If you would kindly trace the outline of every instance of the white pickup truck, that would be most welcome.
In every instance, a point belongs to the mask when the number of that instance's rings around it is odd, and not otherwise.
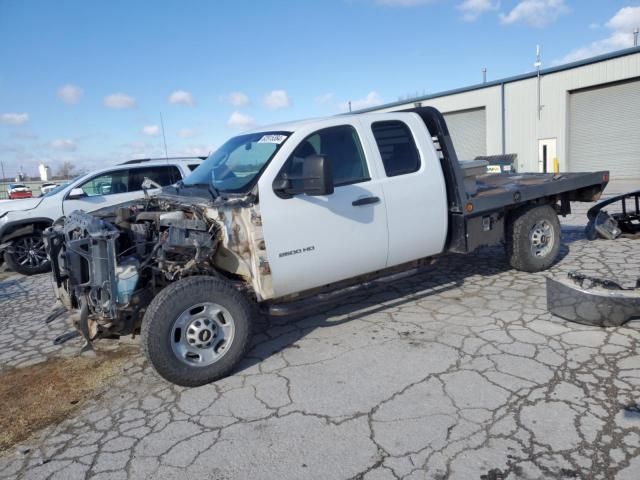
[[[230,373],[245,354],[257,308],[270,315],[283,315],[316,306],[359,288],[420,271],[438,255],[448,252],[469,253],[481,246],[504,243],[511,266],[531,273],[550,267],[559,252],[561,231],[557,215],[570,213],[570,201],[594,201],[608,183],[608,172],[548,174],[482,174],[483,164],[458,162],[443,116],[434,108],[426,107],[399,112],[344,115],[261,128],[229,139],[186,179],[154,196],[88,214],[78,211],[45,232],[58,298],[67,309],[79,311],[74,322],[89,344],[95,338],[140,333],[147,358],[162,377],[179,385],[192,386],[205,384]]]

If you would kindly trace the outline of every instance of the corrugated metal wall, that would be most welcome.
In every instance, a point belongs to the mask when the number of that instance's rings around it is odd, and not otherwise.
[[[613,177],[640,177],[640,79],[638,80],[614,85],[574,92],[570,94],[569,109],[569,168],[573,171],[587,171],[609,169]]]
[[[541,76],[541,101],[542,107],[538,117],[537,90],[537,79],[534,77],[505,84],[505,133],[506,153],[515,153],[518,157],[518,169],[524,172],[538,170],[538,140],[548,138],[557,138],[557,154],[561,171],[575,170],[569,161],[569,143],[570,121],[569,104],[571,91],[640,77],[640,52],[624,56],[605,60],[599,62]],[[485,108],[486,128],[486,154],[493,155],[502,153],[501,87],[494,85],[488,87],[420,101],[422,105],[434,106],[444,113],[467,109]],[[413,101],[406,104],[392,107],[380,106],[381,111],[398,110],[415,106]]]

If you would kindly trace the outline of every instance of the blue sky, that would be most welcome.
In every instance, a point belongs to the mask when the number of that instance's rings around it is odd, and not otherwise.
[[[542,46],[544,67],[631,46],[633,26],[640,25],[640,0],[435,0],[161,1],[70,1],[0,0],[0,158],[8,175],[14,175],[20,167],[33,176],[40,161],[55,169],[64,161],[72,161],[82,170],[131,158],[163,155],[160,117],[163,113],[169,155],[205,154],[232,135],[251,126],[301,118],[339,113],[350,99],[355,106],[369,106],[411,94],[432,93],[480,82],[482,67],[487,67],[489,80],[533,70],[536,43]]]

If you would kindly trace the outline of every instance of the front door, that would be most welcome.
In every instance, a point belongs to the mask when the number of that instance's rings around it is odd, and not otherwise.
[[[539,172],[544,173],[554,173],[554,163],[556,160],[557,155],[556,150],[556,138],[551,138],[547,139],[539,139]]]
[[[376,179],[370,159],[365,158],[359,134],[355,128],[349,125],[340,125],[323,129],[309,135],[298,145],[285,163],[279,174],[298,175],[303,158],[315,154],[324,154],[331,160],[335,187],[334,194],[319,196],[296,195],[290,198],[280,198],[273,190],[270,179],[263,178],[260,184],[260,206],[275,297],[324,285],[384,268],[387,257],[388,237],[385,206],[382,187]]]

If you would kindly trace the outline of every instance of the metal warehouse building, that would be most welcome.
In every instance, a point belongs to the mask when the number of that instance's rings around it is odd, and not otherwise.
[[[559,163],[560,171],[581,171],[609,169],[613,178],[628,177],[640,178],[640,46],[547,69],[521,75],[372,108],[377,111],[392,111],[417,105],[434,106],[444,113],[460,159],[471,159],[481,155],[517,154],[516,168],[522,172],[553,171],[554,157]]]

